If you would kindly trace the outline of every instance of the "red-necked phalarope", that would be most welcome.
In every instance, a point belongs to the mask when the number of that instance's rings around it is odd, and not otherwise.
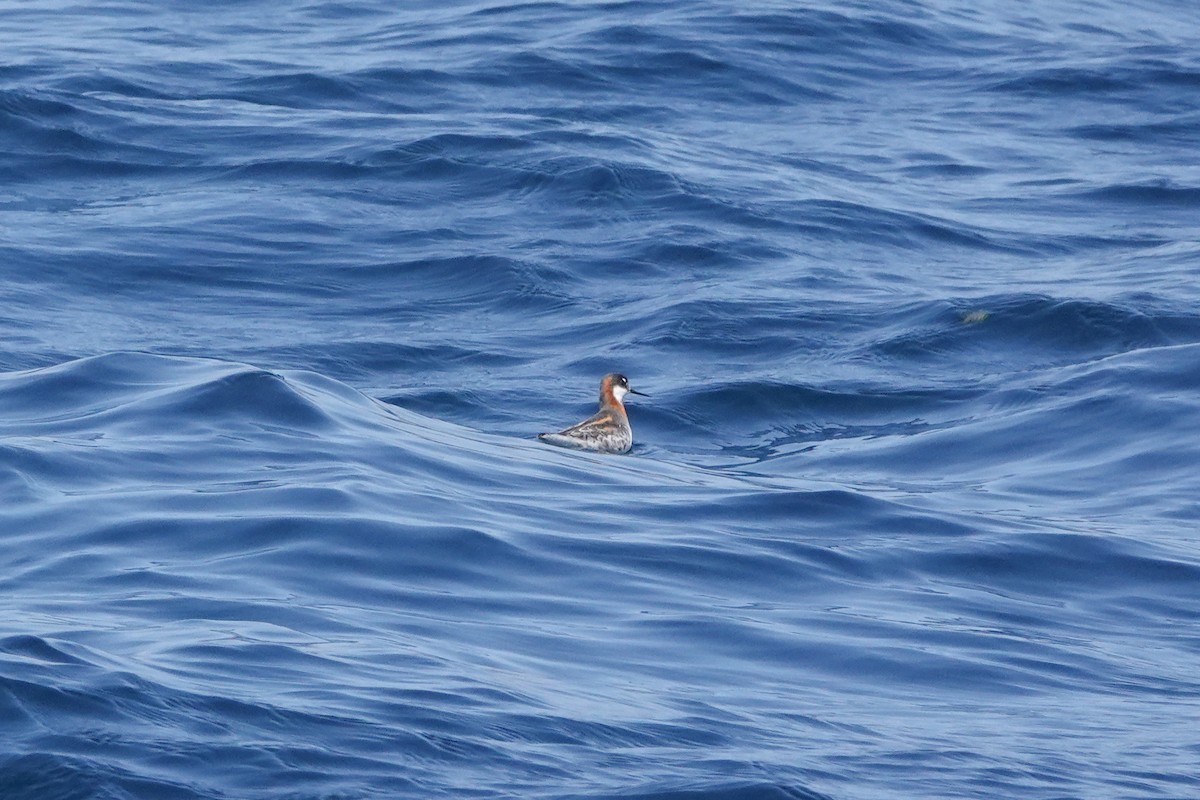
[[[631,388],[627,377],[618,373],[610,373],[602,378],[600,385],[599,410],[595,415],[558,433],[541,433],[537,438],[548,443],[571,448],[608,453],[627,453],[632,447],[632,433],[622,399],[627,394],[646,395]]]

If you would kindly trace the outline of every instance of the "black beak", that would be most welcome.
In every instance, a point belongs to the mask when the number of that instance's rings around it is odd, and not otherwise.
[[[629,388],[628,391],[631,394],[648,397],[651,395]]]

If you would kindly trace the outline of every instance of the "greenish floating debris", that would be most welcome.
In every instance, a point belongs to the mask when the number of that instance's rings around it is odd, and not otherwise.
[[[973,310],[962,314],[961,319],[963,323],[971,324],[983,322],[990,317],[990,312],[983,310]]]

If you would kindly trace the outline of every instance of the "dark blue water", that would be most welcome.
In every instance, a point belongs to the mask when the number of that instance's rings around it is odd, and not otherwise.
[[[1200,790],[1200,17],[1186,1],[994,3],[888,0],[816,3],[0,3],[0,798],[533,798],[659,800],[934,798],[1196,798]],[[652,397],[629,404],[637,444],[628,457],[550,449],[532,437],[590,414],[600,374],[617,368]]]

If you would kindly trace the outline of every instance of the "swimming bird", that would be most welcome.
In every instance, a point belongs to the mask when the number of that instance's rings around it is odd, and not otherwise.
[[[608,453],[627,453],[632,447],[632,434],[625,408],[622,401],[626,394],[649,396],[631,388],[627,377],[618,373],[609,373],[601,379],[598,412],[584,421],[556,433],[541,433],[537,438],[550,444],[577,449]]]

